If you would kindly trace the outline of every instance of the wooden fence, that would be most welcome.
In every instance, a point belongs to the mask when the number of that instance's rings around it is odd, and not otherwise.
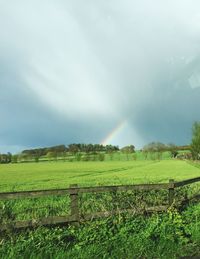
[[[0,193],[0,200],[11,200],[25,198],[32,198],[48,196],[53,195],[64,195],[68,194],[70,197],[70,206],[71,214],[64,216],[51,216],[37,219],[22,221],[16,221],[11,223],[5,224],[0,225],[0,232],[9,229],[19,229],[31,227],[65,224],[69,223],[77,225],[81,222],[86,221],[93,219],[102,218],[118,214],[123,212],[134,213],[144,213],[144,210],[139,209],[135,211],[132,209],[119,210],[93,213],[91,214],[81,215],[79,211],[79,206],[78,199],[80,194],[87,193],[103,193],[110,192],[129,191],[133,191],[137,190],[139,191],[146,190],[144,191],[157,190],[168,190],[168,205],[162,206],[157,206],[145,208],[145,212],[159,212],[166,211],[174,202],[175,189],[190,184],[200,181],[200,177],[189,179],[183,181],[175,182],[172,178],[168,183],[156,184],[148,184],[126,185],[108,186],[86,187],[78,187],[78,185],[70,185],[70,188],[60,189],[38,190],[30,191],[8,192]],[[200,194],[195,197],[200,199]]]

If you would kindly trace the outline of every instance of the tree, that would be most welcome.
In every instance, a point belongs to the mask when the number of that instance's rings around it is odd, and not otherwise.
[[[193,125],[192,131],[192,135],[191,150],[193,159],[198,160],[200,160],[200,122],[195,122]]]
[[[53,160],[53,158],[56,162],[57,158],[57,152],[55,151],[51,151],[49,152],[48,152],[46,156],[47,156],[48,160]]]
[[[126,146],[122,148],[121,147],[121,151],[124,153],[134,153],[135,151],[135,146],[133,145],[128,145],[130,146]]]
[[[168,149],[172,158],[176,158],[178,154],[178,150],[177,152],[178,148],[175,144],[171,143],[167,145],[167,149]]]
[[[16,154],[14,155],[12,155],[12,163],[17,163],[18,161],[18,155]]]
[[[50,151],[46,154],[46,156],[48,159],[49,160],[53,160],[54,156],[54,152]]]
[[[133,145],[128,145],[130,146],[126,146],[122,148],[121,147],[121,152],[125,154],[126,154],[126,157],[128,161],[129,159],[129,154],[136,152],[135,151],[135,146]]]
[[[70,144],[69,146],[68,144],[68,148],[69,152],[73,154],[73,155],[77,155],[75,154],[79,152],[79,146],[76,144]]]
[[[2,164],[11,163],[12,159],[12,155],[9,151],[7,154],[0,154],[0,163]]]
[[[150,155],[150,158],[153,160],[157,158],[159,161],[162,157],[162,153],[167,149],[166,145],[160,142],[152,142],[148,144],[143,147],[143,152],[146,156],[145,160],[147,157],[149,152]]]

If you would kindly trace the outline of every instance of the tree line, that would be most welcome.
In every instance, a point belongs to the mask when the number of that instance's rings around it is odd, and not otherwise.
[[[36,162],[44,160],[55,160],[60,159],[65,160],[88,161],[92,160],[93,161],[97,160],[101,161],[105,161],[105,154],[109,154],[110,160],[112,160],[114,153],[121,151],[122,153],[129,154],[135,152],[135,147],[132,145],[126,146],[120,149],[118,146],[113,145],[91,144],[78,143],[74,143],[67,146],[63,145],[59,145],[55,146],[23,150],[20,154],[16,154],[12,155],[11,153],[5,154],[0,155],[0,163],[7,163],[14,162],[12,163],[23,162],[34,161]]]
[[[23,161],[33,160],[37,163],[41,157],[45,157],[49,160],[57,160],[58,157],[62,157],[65,161],[67,155],[73,155],[77,161],[83,160],[84,161],[95,160],[97,159],[101,161],[105,160],[105,153],[109,154],[111,160],[115,152],[119,152],[126,154],[128,160],[128,155],[135,152],[135,145],[130,145],[120,148],[114,145],[91,144],[77,143],[66,145],[58,145],[56,146],[39,148],[23,150],[20,154],[16,154],[12,155],[9,151],[7,154],[0,154],[0,164],[6,163],[25,162]],[[161,159],[163,152],[170,152],[171,157],[174,158],[179,156],[188,159],[200,160],[200,122],[194,122],[192,129],[192,139],[190,145],[178,146],[174,144],[164,144],[160,142],[152,142],[144,146],[139,152],[142,152],[145,159],[149,158],[152,159]],[[183,150],[186,151],[184,155],[178,153],[179,150]]]
[[[118,146],[110,145],[104,145],[106,146],[99,144],[86,144],[75,143],[71,144],[67,145],[69,146],[61,145],[34,149],[24,150],[23,149],[22,154],[26,154],[36,156],[36,155],[40,156],[44,156],[48,154],[50,152],[62,153],[63,152],[69,152],[73,154],[75,154],[79,152],[83,152],[87,153],[94,152],[101,152],[118,151],[119,149],[119,147]]]

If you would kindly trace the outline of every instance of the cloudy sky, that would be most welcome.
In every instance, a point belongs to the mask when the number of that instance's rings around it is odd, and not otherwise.
[[[73,143],[74,142],[114,144],[120,145],[133,144],[138,148],[151,141],[160,141],[166,143],[186,144],[190,142],[192,123],[200,118],[200,0],[103,0],[99,1],[95,0],[0,0],[0,153],[9,151],[16,152],[25,148]]]

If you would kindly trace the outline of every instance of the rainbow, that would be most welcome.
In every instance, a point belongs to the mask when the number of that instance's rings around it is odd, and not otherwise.
[[[101,142],[102,146],[103,145],[111,144],[112,140],[124,129],[127,123],[127,122],[128,121],[124,120],[122,121],[107,135]]]

